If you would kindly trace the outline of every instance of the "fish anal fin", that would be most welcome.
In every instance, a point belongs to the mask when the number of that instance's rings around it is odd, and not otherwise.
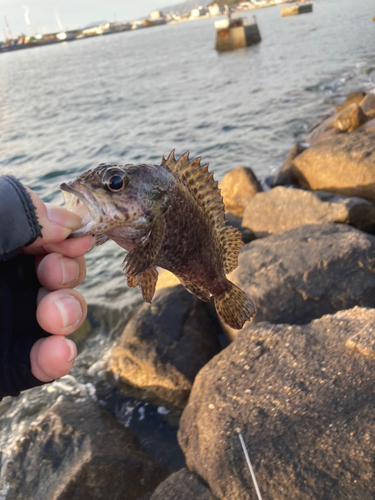
[[[139,287],[141,290],[143,298],[146,302],[151,303],[153,297],[155,293],[156,286],[158,278],[158,273],[157,269],[153,266],[147,270],[142,273],[137,275],[137,279]]]
[[[229,281],[228,282],[229,286],[226,292],[221,295],[214,298],[215,306],[218,314],[225,324],[237,330],[242,329],[244,323],[252,318],[256,312],[256,308],[255,305],[245,292]]]
[[[149,236],[146,241],[142,243],[128,253],[123,262],[125,271],[127,278],[132,275],[137,275],[144,272],[152,266],[161,249],[165,231],[165,222],[163,217],[159,217],[153,226]]]
[[[195,295],[201,300],[205,302],[211,301],[210,300],[210,293],[202,287],[188,280],[179,278],[181,282],[181,283],[185,288],[187,290],[194,295]]]

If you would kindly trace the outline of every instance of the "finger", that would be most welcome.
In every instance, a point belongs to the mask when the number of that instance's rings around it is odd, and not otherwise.
[[[58,243],[54,243],[45,245],[43,247],[46,252],[49,253],[55,252],[63,254],[67,257],[71,257],[74,258],[83,255],[88,252],[92,249],[95,243],[95,238],[92,236],[85,236],[83,237],[65,240]]]
[[[26,248],[34,249],[47,244],[61,241],[66,239],[73,230],[78,229],[81,225],[81,218],[77,215],[61,207],[50,204],[45,204],[38,195],[26,187],[35,207],[39,223],[42,228],[42,236],[38,238],[30,245]]]
[[[71,340],[61,336],[50,336],[50,337],[39,339],[33,346],[30,353],[31,370],[33,375],[42,382],[47,382],[66,375],[72,369],[77,353],[76,345]]]
[[[82,325],[87,314],[87,305],[82,295],[74,289],[66,289],[49,292],[42,288],[38,297],[39,301],[36,314],[37,320],[42,329],[52,334],[61,335],[69,335]]]
[[[80,284],[84,279],[86,275],[86,267],[84,257],[77,257],[76,259],[68,258],[63,255],[55,253],[50,253],[43,258],[37,266],[37,277],[41,285],[48,290],[56,290],[64,288],[73,288]]]

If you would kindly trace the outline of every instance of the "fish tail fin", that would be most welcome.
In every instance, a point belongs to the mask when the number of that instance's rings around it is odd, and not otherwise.
[[[215,306],[218,313],[223,322],[235,329],[240,330],[243,326],[245,322],[250,320],[254,315],[256,311],[255,305],[245,292],[228,280],[228,289],[221,295],[214,298]]]

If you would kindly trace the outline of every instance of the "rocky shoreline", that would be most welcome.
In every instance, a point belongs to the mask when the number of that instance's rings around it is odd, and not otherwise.
[[[237,268],[229,278],[248,292],[258,307],[254,320],[238,333],[220,324],[213,306],[200,301],[184,289],[173,275],[162,272],[153,304],[143,304],[128,323],[112,351],[106,369],[108,381],[124,393],[167,408],[179,423],[178,440],[188,466],[170,474],[107,409],[94,400],[67,398],[55,404],[25,434],[16,447],[12,462],[2,474],[8,485],[7,500],[123,499],[130,500],[252,500],[257,498],[236,429],[241,429],[263,498],[288,499],[372,500],[375,495],[374,392],[375,350],[375,94],[354,93],[307,134],[304,143],[294,146],[280,169],[267,180],[269,190],[264,189],[249,167],[238,167],[225,175],[220,184],[230,223],[240,228],[244,243]]]

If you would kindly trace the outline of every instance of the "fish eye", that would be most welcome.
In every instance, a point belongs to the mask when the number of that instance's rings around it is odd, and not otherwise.
[[[104,187],[109,191],[114,192],[118,192],[124,189],[128,186],[129,182],[129,178],[126,174],[126,173],[121,171],[117,171],[111,175],[109,175],[107,179],[105,179],[104,183]]]
[[[121,176],[117,175],[115,175],[111,177],[108,182],[108,186],[111,191],[118,191],[122,189],[124,185],[124,180]]]

